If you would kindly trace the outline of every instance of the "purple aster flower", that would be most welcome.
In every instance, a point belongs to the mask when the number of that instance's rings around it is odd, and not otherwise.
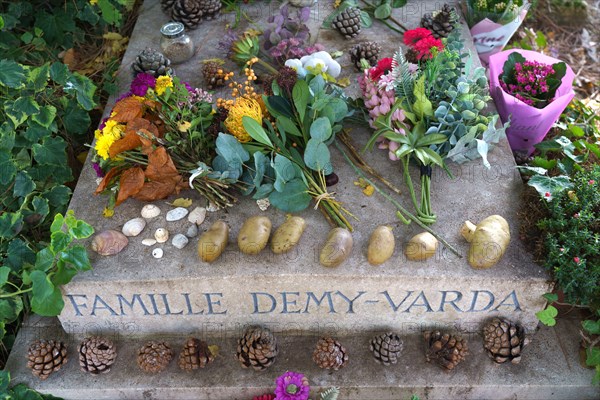
[[[105,127],[107,120],[108,122],[108,117],[105,118],[104,117],[99,125],[98,129],[101,130]]]
[[[184,81],[185,82],[181,82],[185,87],[188,92],[188,93],[192,93],[194,89],[189,83]]]
[[[145,73],[139,73],[134,79],[131,84],[130,88],[132,93],[137,96],[145,96],[148,89],[150,88],[154,88],[156,84],[156,79],[152,75]]]
[[[309,399],[310,389],[307,378],[303,374],[294,372],[288,371],[276,379],[275,400],[305,400]]]
[[[101,178],[105,176],[105,175],[102,169],[99,164],[100,163],[94,162],[93,161],[92,166],[96,173],[97,177]]]

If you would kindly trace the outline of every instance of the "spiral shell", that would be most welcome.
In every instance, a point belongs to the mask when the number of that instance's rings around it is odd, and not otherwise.
[[[122,229],[122,233],[126,236],[130,237],[137,236],[142,232],[146,225],[146,222],[144,218],[139,217],[130,220],[125,223]]]
[[[114,255],[119,253],[127,246],[128,242],[128,238],[120,232],[113,230],[106,230],[96,235],[93,239],[91,245],[92,250],[103,256]]]

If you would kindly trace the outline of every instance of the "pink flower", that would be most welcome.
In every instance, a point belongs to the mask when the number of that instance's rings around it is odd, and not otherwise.
[[[403,38],[404,44],[412,47],[419,41],[427,37],[432,36],[432,32],[425,28],[420,27],[415,29],[409,30],[404,33]]]
[[[594,185],[596,183],[595,180],[589,180],[588,183],[590,185]]]
[[[572,216],[576,219],[579,219],[580,218],[580,214],[578,213],[576,213]]]
[[[580,258],[576,256],[573,258],[573,259],[575,263],[579,264],[580,262]]]
[[[548,198],[551,197],[551,193],[549,192],[545,192],[544,196]]]
[[[564,247],[563,247],[559,248],[560,253],[561,252],[564,252],[565,251]]]
[[[275,400],[306,400],[309,398],[310,390],[309,384],[307,379],[303,374],[294,372],[288,371],[276,379]]]

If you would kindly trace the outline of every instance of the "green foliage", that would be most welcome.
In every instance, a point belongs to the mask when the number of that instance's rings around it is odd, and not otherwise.
[[[600,347],[599,343],[600,333],[600,310],[597,310],[595,320],[588,320],[582,321],[582,326],[585,333],[581,332],[584,338],[583,342],[586,346],[586,365],[589,367],[594,368],[596,373],[593,378],[592,383],[596,385],[600,385]]]
[[[25,222],[22,211],[3,214],[0,220],[0,241],[2,260],[0,271],[0,339],[5,335],[5,325],[16,320],[24,310],[29,308],[38,315],[51,316],[58,315],[64,306],[60,286],[69,283],[77,273],[91,269],[86,249],[82,246],[74,244],[73,241],[87,238],[93,234],[93,228],[83,221],[76,219],[72,211],[67,212],[66,217],[58,212],[49,226],[50,234],[49,238],[34,244],[26,242],[23,233]]]
[[[25,384],[19,384],[9,389],[10,381],[10,373],[6,370],[2,370],[0,373],[0,394],[3,400],[61,400],[63,399],[47,394],[43,394],[28,388]]]
[[[548,305],[545,309],[536,313],[537,318],[545,325],[548,326],[552,326],[556,325],[556,319],[555,319],[558,314],[558,310],[553,306],[552,305]]]
[[[340,392],[339,388],[335,387],[331,387],[327,389],[320,393],[319,399],[322,400],[337,400]]]
[[[519,40],[516,40],[506,47],[506,49],[518,48],[520,49],[531,50],[543,53],[547,53],[548,49],[547,39],[542,31],[535,31],[530,28],[523,28],[524,37]]]
[[[596,165],[589,171],[576,172],[572,180],[572,190],[559,192],[552,201],[548,203],[549,216],[538,222],[538,226],[544,234],[544,243],[546,258],[544,264],[546,268],[552,272],[559,288],[564,292],[566,301],[570,303],[579,304],[596,308],[600,307],[600,255],[597,250],[600,239],[600,192],[598,188],[600,184],[600,166]]]

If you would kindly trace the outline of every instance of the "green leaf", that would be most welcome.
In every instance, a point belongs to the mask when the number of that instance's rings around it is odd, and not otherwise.
[[[369,14],[366,12],[362,10],[360,12],[360,17],[361,27],[365,28],[369,28],[371,27],[373,22]]]
[[[286,183],[290,181],[296,177],[296,170],[293,164],[289,159],[284,156],[280,154],[276,154],[272,167],[274,168],[276,176],[276,180],[274,186],[277,191],[282,191]]]
[[[65,162],[66,152],[66,142],[60,137],[46,137],[41,144],[34,144],[32,147],[34,159],[40,164],[61,165]]]
[[[594,367],[598,365],[600,365],[600,348],[596,347],[592,347],[594,348],[587,348],[586,351],[586,365],[590,367]]]
[[[90,237],[94,232],[94,228],[89,224],[81,220],[77,220],[74,226],[69,228],[69,233],[76,239],[84,239]]]
[[[550,170],[556,167],[557,163],[557,161],[553,159],[549,160],[543,157],[535,156],[531,164],[535,167],[539,167],[544,169],[546,170]]]
[[[5,25],[4,20],[4,19],[0,14],[0,30],[2,30],[3,29]],[[0,391],[1,393],[1,389],[2,389],[0,386]]]
[[[36,187],[36,185],[26,171],[19,171],[16,177],[13,190],[13,195],[16,197],[24,197],[30,194]]]
[[[49,128],[56,116],[58,110],[54,106],[50,105],[46,105],[41,108],[38,113],[32,116],[32,120],[36,122],[45,128]]]
[[[0,239],[11,239],[15,236],[21,231],[23,224],[23,216],[19,213],[14,213],[6,212],[0,215]]]
[[[51,233],[58,232],[62,230],[62,227],[64,223],[64,217],[62,214],[58,213],[54,216],[54,218],[50,228]]]
[[[0,320],[6,323],[11,323],[15,321],[19,316],[23,310],[23,303],[21,297],[18,296],[8,297],[9,298],[0,299]]]
[[[269,183],[265,183],[267,184],[262,184],[261,186],[257,187],[256,191],[252,198],[256,200],[267,198],[271,192],[273,192],[274,189],[273,184]]]
[[[547,170],[545,168],[528,166],[517,166],[516,168],[522,173],[529,175],[536,175],[534,174],[541,175],[545,175],[547,174]]]
[[[272,115],[277,118],[281,115],[291,119],[294,117],[291,104],[287,99],[281,96],[270,96],[268,97],[264,96],[263,99],[266,99],[265,104]]]
[[[277,124],[280,125],[283,130],[291,135],[299,137],[302,137],[302,134],[294,122],[293,122],[288,118],[281,115],[277,117]]]
[[[313,121],[310,127],[310,137],[318,141],[325,142],[330,138],[332,133],[332,129],[331,124],[329,119],[325,117],[319,117]]]
[[[32,292],[33,296],[43,299],[51,296],[54,290],[54,286],[50,281],[47,275],[44,271],[39,270],[35,270],[31,272],[30,277],[32,284]]]
[[[77,100],[83,109],[90,111],[96,105],[93,99],[96,87],[90,79],[77,73],[73,73],[69,78],[66,83],[64,87],[65,92],[75,92]]]
[[[3,369],[1,370],[0,371],[0,393],[6,393],[10,384],[10,373],[7,369]],[[3,28],[1,27],[0,27],[1,30]],[[11,398],[7,399],[8,400]]]
[[[45,248],[37,252],[35,259],[35,269],[40,271],[47,272],[52,268],[54,262],[55,254],[50,247],[45,247]]]
[[[17,169],[12,160],[10,153],[4,150],[0,150],[0,185],[7,185],[12,182],[17,172]]]
[[[582,322],[583,329],[584,328],[588,333],[596,335],[600,335],[600,320],[592,321],[594,320],[586,320]]]
[[[64,251],[73,240],[73,238],[68,234],[61,231],[51,233],[51,242],[50,247],[53,253],[57,254],[62,251]]]
[[[15,144],[15,130],[10,126],[8,122],[4,122],[0,127],[0,150],[5,150],[9,155]]]
[[[542,297],[548,301],[550,303],[556,302],[558,299],[558,295],[554,293],[547,293],[542,296]]]
[[[393,0],[392,5],[393,8],[399,8],[403,7],[407,4],[407,0]]]
[[[26,80],[26,71],[24,67],[13,60],[8,60],[4,59],[0,61],[0,86],[3,86],[16,89],[23,87]]]
[[[318,75],[311,79],[309,83],[309,87],[313,94],[313,96],[317,96],[319,94],[324,91],[326,84],[324,78],[320,75]]]
[[[10,274],[11,270],[10,268],[6,266],[2,266],[1,268],[0,266],[0,288],[5,285],[8,280],[9,272]]]
[[[42,194],[43,197],[47,199],[51,207],[59,208],[67,205],[70,199],[71,195],[71,189],[63,185],[56,185],[58,186],[53,186],[50,190]]]
[[[432,116],[433,114],[432,104],[425,93],[425,75],[424,75],[416,81],[413,89],[413,93],[415,97],[415,101],[412,107],[413,112],[415,113],[417,117],[421,120],[426,116]]]
[[[545,325],[549,326],[553,326],[557,323],[555,318],[558,314],[558,312],[556,308],[552,306],[548,306],[545,310],[540,311],[536,313],[536,315],[540,321],[541,322]]]
[[[64,306],[61,292],[59,288],[54,286],[44,271],[35,270],[29,275],[32,282],[32,293],[31,306],[33,311],[38,314],[44,316],[53,316],[58,315]]]
[[[576,137],[581,137],[585,136],[585,132],[582,128],[578,126],[573,124],[569,124],[568,126],[568,130]]]
[[[377,19],[384,20],[390,17],[391,16],[392,8],[390,4],[386,3],[383,3],[377,7],[374,11],[374,17]]]
[[[114,7],[112,3],[108,0],[98,0],[97,4],[100,9],[102,18],[107,24],[116,26],[120,26],[122,16],[118,9]]]
[[[261,125],[256,121],[252,118],[248,116],[243,116],[242,121],[244,128],[249,135],[256,141],[272,148],[273,146],[267,134]]]
[[[442,134],[435,134],[434,133],[430,134],[422,135],[417,141],[415,145],[417,147],[428,147],[432,145],[441,144],[447,141],[448,139],[446,135]]]
[[[11,240],[8,246],[7,255],[4,261],[6,265],[14,271],[18,273],[27,263],[32,265],[35,263],[36,255],[21,238],[16,238]]]
[[[330,161],[330,153],[327,145],[321,141],[313,138],[308,141],[304,154],[304,161],[306,166],[317,172],[322,171],[327,175],[334,171]]]
[[[272,192],[269,196],[270,203],[275,207],[285,212],[298,212],[307,208],[311,201],[311,197],[307,192],[307,188],[302,179],[296,178],[285,184],[285,190],[281,192],[276,190]]]
[[[77,245],[63,251],[60,255],[60,260],[67,263],[71,264],[76,270],[80,272],[90,270],[92,266],[89,260],[87,250],[83,246]]]
[[[292,98],[300,119],[302,121],[304,121],[304,117],[307,107],[309,99],[310,94],[308,85],[305,80],[298,80],[294,86],[292,90]]]
[[[62,86],[66,85],[69,78],[71,74],[68,68],[65,64],[58,62],[54,62],[50,68],[50,78],[56,83]]]
[[[62,121],[67,132],[72,135],[80,136],[85,135],[86,132],[91,123],[90,114],[80,107],[74,102],[69,102],[65,109]]]
[[[541,175],[536,175],[529,178],[528,185],[533,187],[537,190],[541,197],[549,201],[559,193],[564,190],[572,187],[572,183],[569,177],[563,175],[552,177]],[[546,196],[546,193],[550,193],[550,196]]]

